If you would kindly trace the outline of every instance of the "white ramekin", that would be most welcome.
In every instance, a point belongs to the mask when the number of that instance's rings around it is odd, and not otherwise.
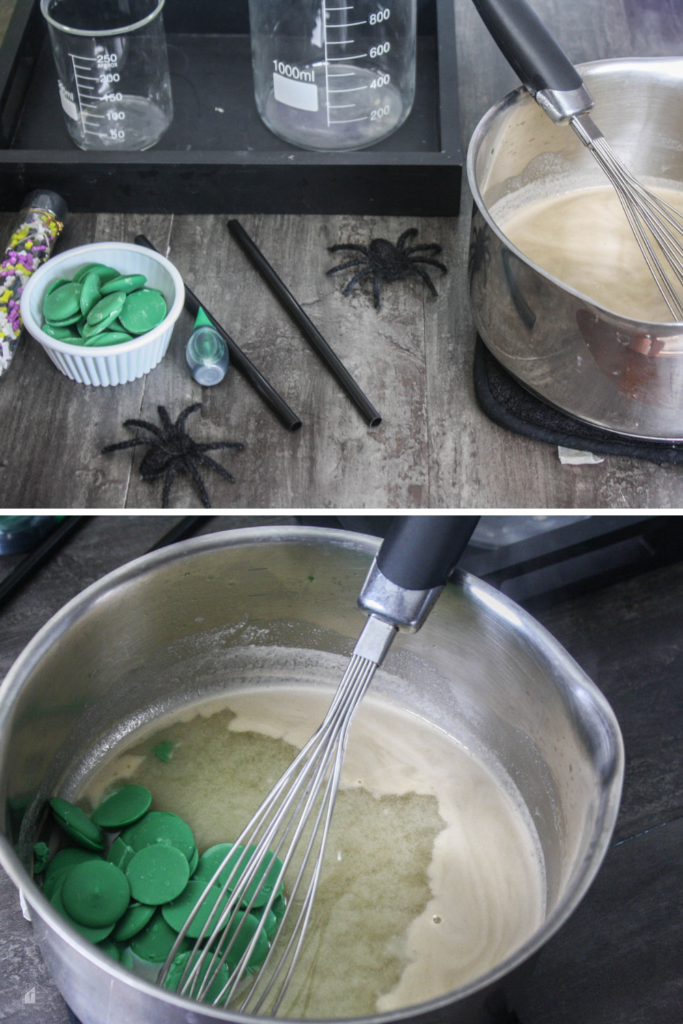
[[[87,384],[104,386],[121,384],[135,380],[148,372],[160,362],[168,347],[175,323],[183,307],[185,295],[182,278],[170,261],[156,252],[135,244],[119,242],[103,242],[76,247],[49,259],[30,278],[23,291],[20,304],[21,317],[29,334],[41,344],[54,364],[70,379]],[[91,262],[103,263],[125,274],[144,274],[149,287],[157,289],[164,295],[168,309],[167,317],[154,329],[128,342],[100,348],[91,348],[54,339],[42,330],[43,319],[42,308],[45,295],[51,283],[59,277],[70,279],[80,268]]]

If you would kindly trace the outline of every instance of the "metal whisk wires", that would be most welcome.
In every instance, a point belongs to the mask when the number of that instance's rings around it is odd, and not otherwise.
[[[319,882],[350,727],[356,711],[396,631],[396,627],[370,616],[323,723],[289,766],[232,847],[245,847],[238,860],[232,864],[230,852],[218,867],[177,938],[158,980],[163,985],[172,963],[197,913],[208,914],[177,986],[177,993],[203,1002],[211,990],[211,1005],[225,1005],[228,1001],[242,1012],[258,1013],[265,1006],[269,1015],[277,1014],[301,954]],[[250,960],[295,853],[312,821],[301,863],[292,865],[297,877],[288,889],[286,909],[266,958],[249,985]],[[219,992],[214,991],[220,971],[236,947],[265,878],[272,856],[281,857],[282,865],[263,909],[259,924]],[[217,895],[213,888],[230,862],[232,866]],[[303,900],[296,900],[304,877],[308,882]]]
[[[654,241],[663,255],[677,282],[683,287],[683,246],[680,240],[683,236],[683,218],[677,210],[643,185],[620,161],[599,129],[588,114],[580,114],[570,118],[570,124],[586,147],[590,150],[615,189],[636,241],[661,294],[675,320],[683,320],[683,301],[673,285],[652,243]]]

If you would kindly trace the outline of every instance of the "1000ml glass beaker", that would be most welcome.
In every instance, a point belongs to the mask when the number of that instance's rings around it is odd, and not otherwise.
[[[57,70],[59,91],[67,128],[74,143],[84,150],[97,149],[144,150],[154,145],[168,128],[174,115],[162,13],[165,0],[41,0],[41,10],[47,21]]]
[[[303,148],[315,150],[347,150],[368,147],[397,129],[405,120],[412,107],[415,85],[416,0],[249,0],[256,106],[267,127],[280,137]]]

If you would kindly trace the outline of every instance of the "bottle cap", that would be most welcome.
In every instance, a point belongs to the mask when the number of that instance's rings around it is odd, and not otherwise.
[[[205,386],[215,385],[223,379],[227,371],[229,363],[229,354],[224,340],[211,324],[196,326],[187,343],[186,350],[186,358],[188,366],[193,377],[197,382]]]

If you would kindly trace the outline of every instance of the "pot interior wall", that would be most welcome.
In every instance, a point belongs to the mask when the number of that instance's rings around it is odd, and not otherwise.
[[[605,61],[580,69],[596,105],[591,115],[620,159],[638,177],[647,181],[683,182],[683,109],[680,99],[683,82],[683,60]],[[521,90],[521,101],[510,103],[493,118],[477,154],[476,177],[487,210],[503,198],[511,196],[534,184],[534,198],[541,198],[578,188],[605,185],[607,180],[595,160],[569,127],[553,124],[531,96]]]

